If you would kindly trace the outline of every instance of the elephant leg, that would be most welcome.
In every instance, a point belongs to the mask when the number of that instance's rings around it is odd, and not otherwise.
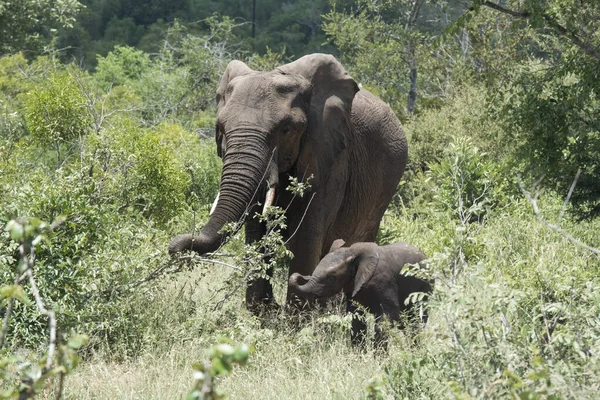
[[[297,272],[303,275],[310,275],[320,260],[321,252],[321,239],[319,235],[311,237],[307,234],[306,236],[302,236],[306,240],[300,241],[296,241],[290,244],[290,249],[295,256],[290,263],[289,277],[292,273]],[[296,294],[288,290],[287,297],[287,303],[290,308],[298,310],[315,308],[313,307],[320,301],[316,300],[308,300],[303,298],[299,298]],[[326,302],[324,298],[322,305]]]
[[[349,297],[347,295],[347,312],[353,314],[352,320],[351,333],[351,344],[357,346],[364,345],[366,340],[367,326],[365,320],[365,315],[363,310],[356,307]]]
[[[269,279],[263,278],[256,278],[249,281],[246,290],[246,307],[253,315],[259,315],[266,305],[274,304],[273,288],[270,279],[273,275],[273,269],[269,268],[266,272]],[[265,224],[251,217],[246,223],[245,226],[246,244],[253,243],[261,239],[266,233],[266,228]],[[250,215],[255,215],[253,214],[261,208],[254,207]],[[269,257],[265,255],[263,261],[269,263]]]
[[[319,262],[321,257],[324,233],[322,216],[323,210],[316,207],[320,199],[316,196],[311,206],[305,199],[300,200],[296,199],[289,208],[294,211],[289,213],[288,220],[289,224],[288,233],[292,235],[289,239],[289,250],[295,255],[290,262],[289,274],[288,277],[293,273],[298,273],[304,275],[310,275]],[[287,297],[287,303],[293,309],[302,309],[307,307],[311,307],[314,302],[310,302],[305,299],[300,298],[295,294],[288,290]]]
[[[321,186],[314,192],[310,193],[302,199],[297,199],[292,202],[288,216],[289,234],[293,235],[289,240],[289,249],[295,255],[290,264],[289,276],[293,273],[299,273],[303,275],[311,275],[321,259],[328,251],[334,239],[327,240],[331,232],[342,204],[345,200],[344,196],[348,177],[348,167],[347,156],[339,156],[339,160],[330,168],[328,182],[321,182]],[[287,304],[294,304],[297,300],[296,296],[288,291]]]

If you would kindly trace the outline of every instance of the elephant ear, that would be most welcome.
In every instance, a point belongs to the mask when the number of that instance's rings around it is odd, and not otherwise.
[[[357,84],[338,61],[333,56],[325,54],[312,54],[303,57],[294,62],[282,66],[277,69],[281,74],[300,75],[311,83],[311,89],[307,131],[297,161],[297,176],[313,176],[311,183],[312,187],[318,187],[325,179],[340,154],[347,147],[351,128],[351,115],[353,98],[359,89]]]
[[[378,246],[372,242],[367,244],[363,244],[353,245],[350,249],[359,254],[355,262],[357,263],[352,294],[353,298],[355,296],[365,283],[369,281],[375,272],[379,261],[379,255]]]
[[[344,246],[345,242],[343,239],[336,239],[332,244],[330,248],[329,253],[333,252]]]
[[[233,60],[228,65],[225,70],[218,86],[216,95],[217,111],[226,103],[226,93],[229,82],[233,79],[238,76],[250,74],[254,71],[241,61],[237,60]],[[217,145],[217,152],[220,158],[222,157],[221,140],[219,129],[216,129],[215,138]]]

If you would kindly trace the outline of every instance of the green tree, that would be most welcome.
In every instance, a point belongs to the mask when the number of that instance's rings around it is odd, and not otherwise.
[[[86,99],[79,87],[73,75],[68,70],[59,70],[51,73],[48,80],[35,87],[29,95],[26,107],[26,119],[27,127],[35,140],[44,146],[52,146],[56,150],[58,167],[62,164],[61,145],[87,133],[92,121],[86,107]]]
[[[489,1],[473,1],[474,20],[481,15],[500,15],[507,23],[507,30],[528,34],[527,45],[520,49],[528,57],[520,63],[506,63],[513,66],[495,79],[497,97],[493,98],[497,117],[517,145],[517,154],[525,169],[534,177],[545,177],[547,185],[557,188],[566,195],[575,179],[576,185],[571,199],[583,216],[600,215],[600,187],[597,183],[600,178],[600,79],[600,2],[596,0],[585,2],[557,0],[531,0],[523,2],[511,1],[502,4]]]
[[[94,78],[104,89],[111,85],[117,85],[130,84],[140,79],[142,75],[150,69],[151,64],[149,55],[139,50],[126,46],[116,46],[106,57],[98,56],[98,64]]]
[[[22,50],[26,50],[36,53],[40,51],[43,45],[47,43],[48,39],[53,36],[59,27],[72,27],[77,13],[82,9],[82,4],[76,0],[22,0],[18,1],[0,0],[0,54],[12,53]]]
[[[462,8],[448,8],[445,3],[425,0],[405,0],[394,2],[365,0],[357,2],[357,8],[335,9],[323,17],[325,21],[324,30],[337,46],[341,52],[340,56],[357,80],[387,101],[397,113],[412,114],[416,109],[418,93],[422,100],[440,97],[444,92],[448,83],[448,77],[445,53],[455,51],[446,47],[436,51],[432,51],[435,40],[449,24],[453,15]],[[444,47],[444,43],[437,42],[438,46]],[[451,42],[450,47],[456,47]]]

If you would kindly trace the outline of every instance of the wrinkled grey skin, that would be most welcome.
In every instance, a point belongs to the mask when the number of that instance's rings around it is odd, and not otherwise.
[[[432,288],[429,282],[415,277],[401,274],[402,268],[407,264],[420,264],[427,257],[416,248],[408,244],[400,242],[383,246],[379,246],[374,243],[356,243],[348,247],[343,247],[344,240],[336,240],[329,253],[319,262],[312,275],[306,276],[295,273],[289,277],[289,290],[308,300],[329,298],[342,291],[345,292],[348,303],[348,311],[355,312],[353,301],[363,306],[380,320],[385,316],[392,322],[400,322],[402,312],[412,311],[412,305],[405,305],[404,302],[411,293],[418,292],[430,293]],[[352,329],[353,342],[363,341],[366,327],[360,320],[354,318]],[[382,340],[381,332],[376,324],[377,340]],[[426,321],[427,317],[425,313],[422,320]]]
[[[217,151],[223,162],[219,198],[213,214],[197,236],[180,235],[172,239],[168,249],[172,253],[191,250],[201,254],[214,251],[227,239],[217,232],[228,222],[245,221],[246,242],[258,241],[266,232],[265,225],[251,217],[259,210],[269,188],[276,188],[275,205],[286,209],[288,246],[294,257],[290,265],[290,273],[310,274],[336,238],[343,235],[348,243],[374,240],[383,214],[392,197],[405,168],[407,157],[407,142],[400,123],[389,107],[366,90],[362,90],[333,56],[324,54],[312,54],[268,72],[253,71],[240,61],[233,61],[228,65],[217,90],[217,114],[216,133]],[[261,279],[250,283],[246,293],[246,304],[251,311],[258,312],[260,304],[272,302],[272,287],[267,280]],[[303,197],[294,197],[286,189],[292,176],[305,183],[309,177],[311,187]]]

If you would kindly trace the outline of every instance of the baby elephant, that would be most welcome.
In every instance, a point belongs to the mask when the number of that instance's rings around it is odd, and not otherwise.
[[[376,321],[380,321],[385,315],[393,322],[400,322],[402,312],[410,310],[412,305],[405,305],[405,301],[410,294],[416,292],[430,293],[432,289],[429,282],[415,277],[402,275],[401,270],[407,264],[417,264],[426,259],[425,255],[413,246],[402,242],[381,246],[368,242],[356,243],[349,247],[341,247],[345,244],[341,238],[333,243],[329,253],[319,263],[311,276],[305,276],[295,273],[289,278],[289,289],[302,298],[310,300],[332,297],[343,290],[346,295],[349,313],[356,311],[352,300],[376,315]],[[352,324],[352,342],[356,344],[365,339],[366,326],[362,318],[354,318]],[[378,323],[376,323],[376,343],[382,344],[383,336]],[[426,321],[426,314],[422,319]]]

